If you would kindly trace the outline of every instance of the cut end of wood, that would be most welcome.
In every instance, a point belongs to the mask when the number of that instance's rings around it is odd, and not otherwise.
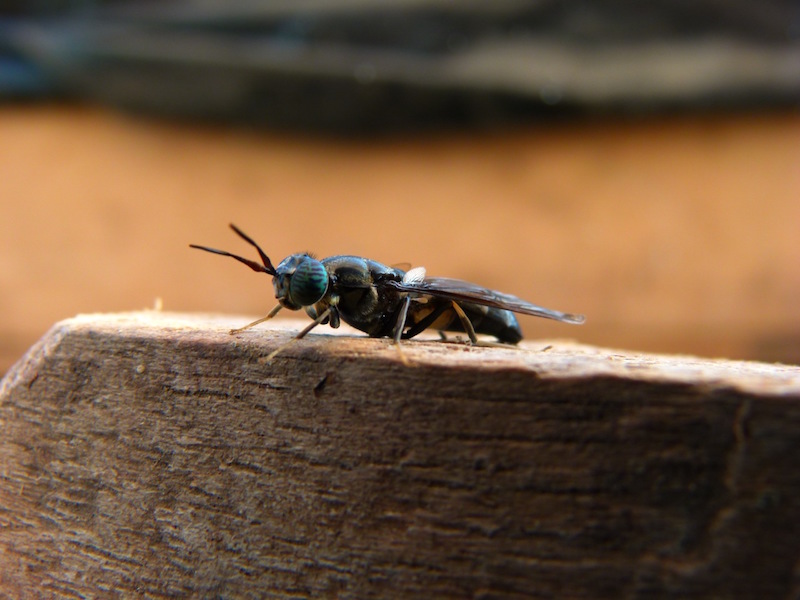
[[[424,597],[791,597],[798,588],[800,497],[800,367],[635,353],[597,348],[568,341],[527,341],[517,348],[479,347],[435,340],[412,340],[400,346],[351,331],[314,333],[285,347],[307,321],[276,321],[231,336],[248,318],[139,312],[80,316],[56,324],[7,375],[0,389],[0,588],[12,595],[121,596]]]

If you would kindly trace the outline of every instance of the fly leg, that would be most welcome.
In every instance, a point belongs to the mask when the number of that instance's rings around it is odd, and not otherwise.
[[[442,304],[414,325],[406,332],[402,336],[403,339],[410,339],[421,333],[437,320],[449,307],[447,304]]]
[[[452,307],[458,316],[464,329],[473,345],[478,345],[478,340],[474,328],[470,320],[464,311],[458,303],[454,301],[452,303]]]
[[[334,310],[336,310],[334,306],[329,306],[326,310],[321,313],[316,319],[296,335],[295,337],[279,347],[264,358],[259,359],[259,362],[264,363],[269,363],[278,354],[288,346],[294,342],[303,338],[313,329],[320,324],[331,315]]]
[[[401,360],[405,366],[411,366],[410,362],[403,351],[400,344],[407,317],[409,306],[412,298],[408,295],[403,300],[393,333],[393,343],[397,350]]]
[[[478,340],[473,326],[469,318],[463,310],[455,301],[448,304],[446,303],[442,304],[417,323],[406,332],[403,337],[409,339],[417,335],[426,329],[431,325],[446,311],[452,308],[458,317],[465,332],[469,338],[472,344],[478,344]],[[447,340],[446,335],[441,331],[438,332],[443,341]]]
[[[261,318],[242,327],[230,330],[230,334],[235,334],[250,328],[271,319],[283,308],[282,305],[278,304],[264,317]]]
[[[403,300],[393,333],[393,340],[395,344],[399,345],[400,341],[403,336],[403,329],[404,329],[408,311],[411,300],[411,296],[406,296]]]
[[[460,319],[461,323],[470,339],[471,344],[486,347],[497,347],[501,348],[516,347],[505,343],[482,340],[478,340],[473,326],[470,320],[461,307],[456,302],[452,302],[453,308]]]
[[[459,319],[464,330],[468,336],[471,344],[473,345],[491,347],[500,347],[504,348],[509,347],[509,344],[482,340],[478,340],[477,336],[471,321],[462,308],[457,302],[453,301],[451,306]],[[446,309],[451,307],[443,305],[440,310],[435,311],[418,324],[415,328],[425,322],[425,326],[429,325],[428,318],[433,316],[432,322]],[[444,333],[440,331],[440,336],[446,341]],[[411,329],[409,333],[413,332]]]
[[[406,322],[409,308],[413,295],[407,292],[403,300],[393,333],[393,341],[402,361],[406,366],[410,366],[410,363],[401,349],[400,340],[404,337],[403,332]],[[402,277],[402,284],[412,286],[418,285],[424,281],[426,271],[424,267],[417,267],[408,270]],[[415,293],[413,297],[417,297]]]

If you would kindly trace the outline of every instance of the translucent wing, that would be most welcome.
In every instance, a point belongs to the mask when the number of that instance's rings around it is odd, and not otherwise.
[[[385,284],[402,291],[443,298],[459,302],[464,302],[487,306],[533,316],[541,317],[574,324],[581,324],[586,320],[583,315],[566,313],[541,307],[521,299],[515,296],[488,289],[466,281],[456,279],[440,277],[426,277],[421,282],[410,283],[387,280]]]

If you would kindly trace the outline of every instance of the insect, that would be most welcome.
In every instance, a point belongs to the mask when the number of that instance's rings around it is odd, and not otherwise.
[[[275,267],[260,246],[232,223],[231,229],[258,252],[261,263],[221,250],[193,244],[189,247],[233,258],[257,272],[262,272],[272,276],[275,295],[279,304],[264,317],[232,332],[238,332],[270,319],[282,309],[304,310],[313,321],[295,337],[299,340],[319,324],[327,324],[337,329],[342,321],[372,337],[391,337],[397,344],[402,339],[410,339],[427,329],[466,333],[472,343],[477,343],[477,334],[487,334],[506,344],[517,344],[523,337],[514,312],[575,324],[584,323],[584,316],[546,309],[511,295],[498,292],[462,280],[439,277],[427,277],[424,268],[419,267],[406,271],[358,256],[338,255],[319,260],[306,253],[292,254]]]

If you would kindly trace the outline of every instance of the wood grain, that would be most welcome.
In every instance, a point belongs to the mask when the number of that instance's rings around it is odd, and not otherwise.
[[[145,312],[83,316],[59,323],[7,374],[0,390],[0,586],[9,596],[112,597],[409,597],[480,598],[797,597],[800,554],[800,367],[628,353],[556,341],[529,343],[520,349],[483,348],[431,341],[404,344],[409,368],[387,340],[312,334],[266,363],[263,357],[293,336],[300,323],[256,329],[233,337],[226,331],[246,321],[227,317]]]

